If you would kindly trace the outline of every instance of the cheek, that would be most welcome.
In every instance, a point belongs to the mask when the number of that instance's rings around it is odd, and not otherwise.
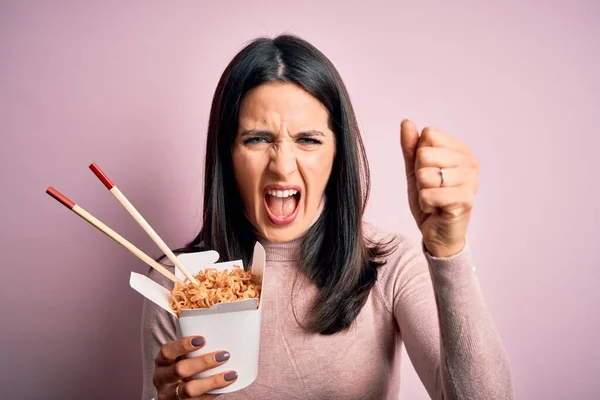
[[[306,183],[310,186],[311,191],[315,196],[311,196],[313,201],[320,202],[320,199],[329,179],[333,163],[334,155],[334,149],[323,149],[325,150],[312,155],[305,160],[304,166]],[[318,194],[314,192],[318,190]]]
[[[232,157],[235,179],[245,207],[252,207],[254,198],[256,197],[257,189],[259,185],[261,174],[260,168],[254,160],[242,151],[238,152],[234,152]]]

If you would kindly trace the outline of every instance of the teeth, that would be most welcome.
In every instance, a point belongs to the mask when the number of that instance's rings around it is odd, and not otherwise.
[[[268,191],[268,194],[275,197],[284,198],[292,196],[297,194],[299,192],[296,190],[291,189],[289,190],[274,190]]]

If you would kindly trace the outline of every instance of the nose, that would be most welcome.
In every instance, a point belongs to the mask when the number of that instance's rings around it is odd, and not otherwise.
[[[297,168],[297,162],[295,153],[292,145],[287,143],[282,143],[272,149],[270,157],[269,170],[276,175],[280,180],[285,180],[296,172]]]

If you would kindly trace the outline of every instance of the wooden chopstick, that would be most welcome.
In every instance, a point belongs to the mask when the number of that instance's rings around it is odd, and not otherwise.
[[[147,264],[175,283],[183,284],[183,282],[173,274],[146,254],[95,217],[52,187],[48,187],[46,193],[71,210],[112,239],[121,245]]]
[[[194,277],[183,265],[166,244],[126,197],[98,166],[96,163],[91,163],[89,167],[105,186],[138,223],[169,259],[184,275],[190,282],[196,285],[200,284]]]

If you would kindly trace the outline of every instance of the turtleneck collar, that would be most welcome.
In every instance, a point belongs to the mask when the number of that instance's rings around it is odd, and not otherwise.
[[[302,241],[307,232],[319,218],[324,208],[325,198],[323,198],[320,204],[314,219],[304,232],[297,237],[289,241],[276,243],[267,241],[265,238],[256,231],[255,232],[258,242],[264,247],[267,261],[296,261],[300,259],[300,252],[299,252]]]
[[[266,261],[296,261],[300,259],[300,252],[299,252],[302,241],[302,236],[287,242],[275,243],[266,241],[262,238],[257,239],[263,246],[265,250],[266,256]]]

